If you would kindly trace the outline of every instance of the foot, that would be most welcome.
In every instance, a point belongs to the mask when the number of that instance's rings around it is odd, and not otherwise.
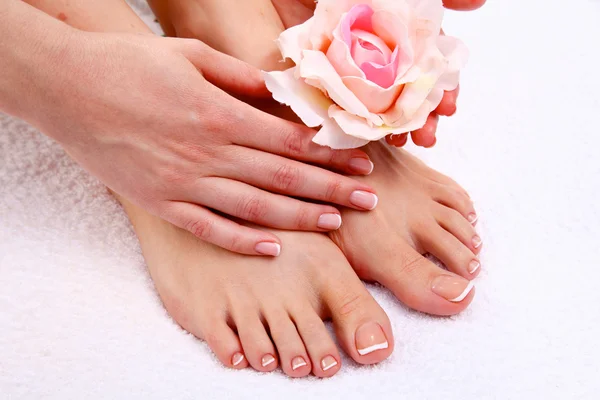
[[[455,314],[465,309],[473,299],[474,293],[472,281],[482,270],[478,255],[483,244],[474,227],[478,218],[467,192],[451,179],[435,171],[405,151],[379,143],[372,143],[366,147],[376,168],[370,176],[362,178],[376,189],[379,197],[379,204],[375,210],[363,215],[348,209],[342,212],[343,224],[341,229],[331,234],[332,240],[339,246],[362,279],[379,282],[390,290],[406,305],[417,310],[438,315],[448,315]],[[441,268],[422,255],[431,253],[446,266],[447,270]]]
[[[319,377],[330,377],[341,369],[340,355],[323,322],[324,318],[331,318],[339,344],[357,363],[368,364],[380,362],[391,354],[394,344],[390,323],[385,313],[371,296],[336,246],[323,234],[296,232],[277,232],[285,245],[280,256],[272,259],[237,255],[200,241],[190,234],[156,218],[127,202],[122,201],[138,235],[149,270],[161,298],[170,315],[187,331],[205,340],[224,365],[236,369],[251,366],[258,371],[267,372],[275,370],[279,366],[289,377],[302,377],[311,373]]]

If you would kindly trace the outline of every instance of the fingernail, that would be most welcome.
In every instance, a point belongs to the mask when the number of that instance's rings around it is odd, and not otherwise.
[[[333,213],[326,213],[328,214],[323,214],[318,218],[317,227],[321,229],[328,230],[336,230],[340,228],[342,221],[341,215]]]
[[[255,251],[260,254],[265,255],[272,256],[276,257],[280,255],[281,247],[278,243],[268,242],[260,242],[262,243],[258,243],[255,247]]]
[[[374,194],[369,192],[357,190],[353,192],[350,196],[350,201],[354,206],[368,210],[373,210],[377,205],[378,201],[378,197]]]
[[[351,158],[348,165],[350,170],[356,173],[366,175],[370,175],[374,168],[374,164],[370,160],[366,158]]]
[[[236,366],[243,362],[244,358],[245,358],[243,354],[238,352],[239,353],[235,353],[232,358],[232,362],[233,366]]]
[[[448,300],[448,301],[457,303],[461,301],[470,293],[474,286],[472,281],[469,281],[464,278],[446,275],[442,275],[435,279],[432,286],[432,291],[438,295]]]
[[[272,355],[268,354],[264,356],[263,355],[261,362],[262,366],[265,367],[275,362],[275,358]]]
[[[468,220],[473,226],[478,220],[478,216],[474,213],[472,213],[468,215]]]
[[[479,248],[482,244],[482,239],[478,236],[477,235],[473,237],[472,242],[475,249]]]
[[[480,262],[476,260],[472,260],[469,264],[469,273],[472,274],[476,272],[480,267],[481,266]]]
[[[357,329],[355,336],[355,342],[357,350],[360,355],[366,355],[378,350],[387,349],[389,346],[383,330],[380,325],[375,322],[368,322]]]
[[[302,367],[307,365],[307,364],[303,357],[297,356],[292,361],[292,370],[295,370]]]
[[[336,360],[333,356],[329,355],[328,355],[321,360],[321,366],[323,371],[326,371],[334,367],[338,364]]]

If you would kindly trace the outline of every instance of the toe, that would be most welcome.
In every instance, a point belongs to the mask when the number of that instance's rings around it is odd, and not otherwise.
[[[390,255],[382,257],[382,265],[378,266],[373,278],[392,291],[397,298],[409,307],[424,312],[437,315],[454,315],[464,310],[472,301],[474,294],[473,286],[471,282],[451,272],[443,270],[425,258],[417,252],[407,243],[399,239],[389,251],[380,253]]]
[[[435,223],[433,226],[426,230],[425,234],[418,234],[418,241],[425,250],[440,260],[449,270],[458,274],[468,279],[473,279],[479,268],[479,261],[476,255],[455,236]]]
[[[308,352],[312,365],[312,371],[315,376],[320,377],[330,377],[336,374],[341,368],[341,359],[338,351],[323,322],[312,308],[306,306],[290,313],[294,322]]]
[[[277,349],[282,370],[289,376],[294,377],[301,377],[309,375],[312,369],[311,363],[302,340],[294,324],[290,318],[284,311],[278,312],[265,313],[271,336]]]
[[[433,198],[439,203],[457,211],[473,225],[475,225],[478,218],[472,201],[464,191],[453,186],[438,184],[434,184],[432,188],[433,193],[432,194]]]
[[[256,312],[250,311],[246,311],[234,317],[235,322],[244,353],[251,366],[258,371],[265,372],[269,372],[276,369],[278,363],[274,346],[266,331],[264,326]]]
[[[324,297],[331,314],[337,336],[340,344],[346,352],[357,362],[363,364],[372,364],[380,362],[387,358],[393,351],[394,340],[389,320],[386,314],[358,279],[347,279],[343,280],[338,280],[329,283]]]
[[[479,254],[483,244],[481,237],[477,233],[473,225],[455,210],[442,206],[437,210],[437,214],[436,218],[439,224],[447,231],[453,235],[459,240],[475,254]]]
[[[215,319],[206,324],[209,327],[204,334],[199,336],[204,338],[208,345],[223,364],[228,367],[236,369],[242,369],[247,367],[248,363],[238,337],[223,319]]]

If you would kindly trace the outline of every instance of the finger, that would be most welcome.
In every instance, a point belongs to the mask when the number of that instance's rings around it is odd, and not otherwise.
[[[408,133],[403,133],[405,134],[393,135],[388,135],[386,138],[386,142],[391,145],[398,147],[402,147],[403,146],[407,143],[408,139]]]
[[[295,123],[264,113],[254,115],[254,120],[248,122],[244,128],[239,130],[239,134],[234,139],[235,144],[260,150],[301,161],[324,166],[349,174],[358,175],[369,175],[373,169],[373,165],[366,153],[359,149],[339,150],[334,150],[328,147],[318,145],[312,141],[316,131],[300,124]],[[256,128],[256,132],[251,131]]]
[[[483,6],[486,0],[443,0],[443,3],[446,8],[457,10],[464,11],[474,10]]]
[[[218,215],[200,206],[191,203],[170,201],[159,217],[181,228],[190,232],[200,239],[233,252],[250,255],[278,256],[281,250],[280,240],[275,235],[255,229],[245,227]]]
[[[360,210],[371,210],[376,207],[378,199],[372,188],[353,179],[316,167],[275,155],[247,148],[238,148],[239,151],[224,153],[224,162],[214,166],[215,175],[237,180],[271,192],[341,205]]]
[[[426,124],[421,128],[411,133],[412,140],[416,145],[428,148],[434,146],[436,142],[435,133],[436,135],[437,126],[439,118],[436,113],[431,113],[428,118]]]
[[[240,60],[217,51],[200,41],[195,39],[167,38],[171,41],[173,47],[183,54],[202,74],[209,82],[223,90],[241,95],[259,97],[265,97],[270,98],[271,94],[266,87],[260,70]]]
[[[447,116],[451,116],[455,113],[457,108],[456,104],[459,91],[459,86],[454,91],[445,92],[441,102],[436,109],[435,112],[440,115]]]
[[[195,202],[229,215],[261,225],[281,229],[299,231],[311,231],[324,232],[338,229],[342,222],[340,212],[331,206],[308,203],[280,195],[270,193],[241,182],[223,178],[205,178],[203,182],[202,191]]]

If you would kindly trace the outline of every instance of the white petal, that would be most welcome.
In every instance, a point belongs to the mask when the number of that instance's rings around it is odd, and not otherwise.
[[[362,140],[371,141],[379,140],[387,135],[389,131],[389,128],[384,126],[380,127],[370,125],[365,119],[349,113],[346,111],[334,105],[329,110],[330,117],[334,119],[337,124],[346,135],[357,138]]]
[[[310,42],[309,38],[311,27],[314,21],[314,17],[306,21],[302,24],[294,26],[282,32],[277,41],[278,46],[284,59],[289,58],[297,65],[299,64],[301,59],[303,50],[310,48]]]
[[[290,106],[294,112],[298,115],[304,124],[310,127],[315,127],[323,124],[325,119],[329,119],[328,114],[328,109],[333,103],[319,90],[307,84],[301,79],[295,77],[296,66],[285,71],[263,72],[263,74],[267,88],[272,93],[275,100],[283,104]]]
[[[333,149],[349,149],[361,147],[367,144],[369,141],[352,136],[345,133],[333,119],[327,119],[323,124],[323,126],[313,139],[313,142],[323,146],[327,146]]]

